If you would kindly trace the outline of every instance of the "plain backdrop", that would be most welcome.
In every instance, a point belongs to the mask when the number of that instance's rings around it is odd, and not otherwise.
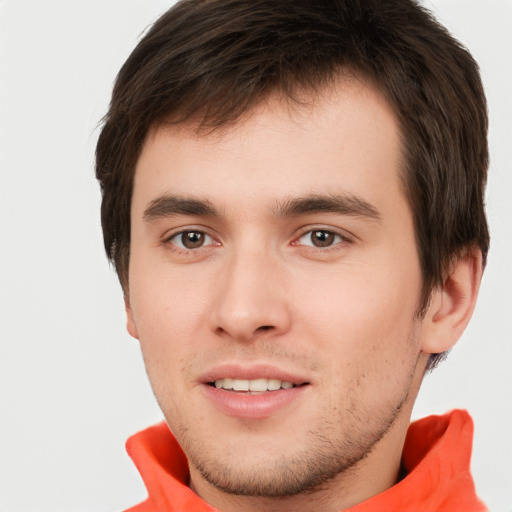
[[[125,333],[121,289],[103,254],[99,215],[100,197],[92,166],[99,121],[106,111],[113,78],[146,27],[173,3],[161,0],[0,0],[0,472],[0,512],[117,512],[145,498],[144,486],[123,449],[126,437],[162,418],[148,385],[137,342]],[[473,468],[478,492],[493,512],[512,512],[512,206],[512,101],[512,0],[439,0],[426,3],[479,60],[489,102],[491,166],[487,198],[492,246],[478,306],[471,324],[446,362],[425,380],[413,417],[444,412],[455,407],[468,408],[476,423]]]

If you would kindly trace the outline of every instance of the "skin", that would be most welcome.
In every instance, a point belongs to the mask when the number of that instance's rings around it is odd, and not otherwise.
[[[131,254],[126,305],[129,334],[139,339],[151,384],[168,423],[189,458],[191,486],[202,498],[221,510],[339,510],[361,502],[393,485],[398,477],[401,451],[411,412],[430,353],[449,349],[457,340],[471,315],[481,274],[481,260],[477,251],[459,260],[449,271],[445,284],[434,291],[428,312],[422,320],[416,317],[422,281],[410,207],[402,190],[400,132],[393,110],[374,88],[358,80],[342,81],[298,106],[274,95],[234,125],[200,135],[193,124],[155,127],[148,135],[136,169],[132,206]],[[306,382],[295,398],[263,418],[237,417],[219,409],[204,391],[204,374],[223,365],[279,369]],[[299,213],[285,206],[311,196],[317,198],[343,198],[344,210],[315,211],[310,204]],[[196,202],[187,214],[167,197],[193,200],[208,208],[198,209]],[[196,245],[184,247],[183,231]]]

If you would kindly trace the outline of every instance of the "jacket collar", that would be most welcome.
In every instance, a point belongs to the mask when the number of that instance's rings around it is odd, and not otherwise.
[[[478,500],[469,468],[472,447],[473,423],[467,411],[455,410],[443,416],[431,416],[412,423],[408,431],[402,456],[402,464],[407,475],[391,488],[346,511],[363,512],[411,510],[422,512],[463,510],[467,512],[481,512],[486,510],[485,506]],[[164,422],[138,433],[127,441],[127,450],[143,478],[149,497],[147,503],[156,512],[179,512],[191,510],[197,512],[212,512],[216,510],[206,503],[188,488],[189,472],[187,459],[181,448],[169,430]],[[136,507],[129,512],[140,510]]]

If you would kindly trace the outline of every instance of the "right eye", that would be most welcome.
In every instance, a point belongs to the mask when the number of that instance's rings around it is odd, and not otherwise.
[[[173,245],[182,250],[191,250],[198,249],[205,246],[210,245],[214,242],[213,238],[209,235],[204,232],[196,230],[186,230],[175,234],[168,239],[168,242]]]

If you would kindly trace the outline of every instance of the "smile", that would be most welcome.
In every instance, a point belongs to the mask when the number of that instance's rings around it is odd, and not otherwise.
[[[248,380],[249,379],[223,378],[210,383],[213,386],[218,389],[240,392],[258,392],[277,391],[281,389],[287,390],[297,386],[290,381],[282,381],[278,379],[274,379],[260,378]]]

